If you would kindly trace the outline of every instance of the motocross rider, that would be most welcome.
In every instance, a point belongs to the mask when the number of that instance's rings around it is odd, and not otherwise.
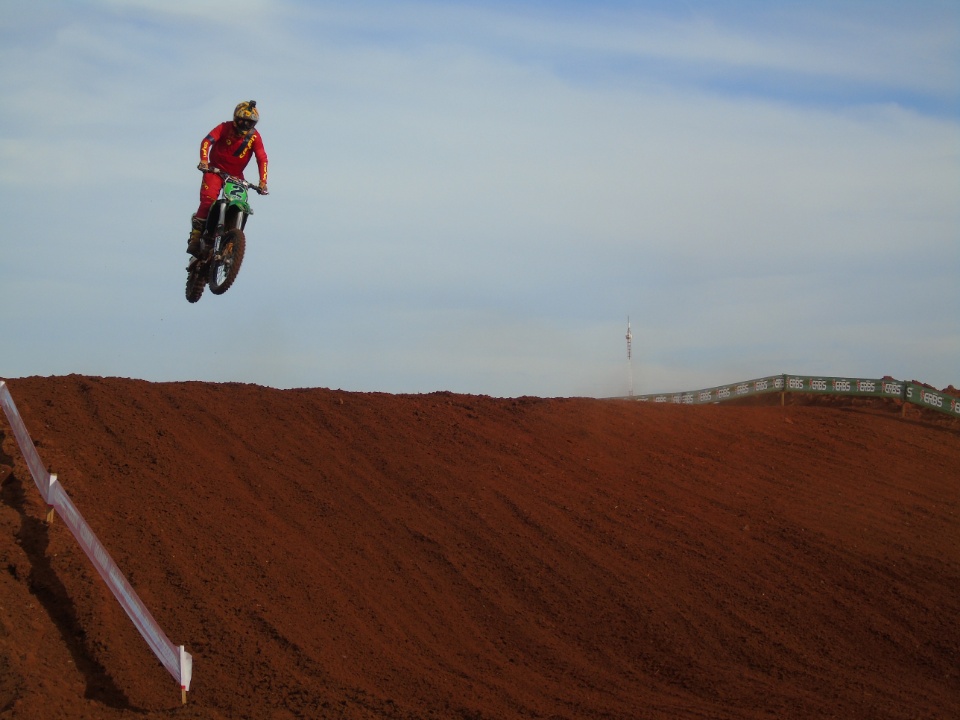
[[[254,100],[239,102],[234,111],[233,120],[221,123],[208,133],[201,143],[198,169],[204,172],[200,190],[200,205],[191,219],[192,230],[189,236],[187,252],[194,256],[198,255],[201,245],[201,236],[205,226],[208,211],[217,198],[223,186],[223,177],[207,171],[212,167],[234,176],[243,178],[243,172],[252,157],[256,157],[259,173],[259,194],[267,194],[267,172],[268,160],[261,136],[255,127],[259,119],[259,113]]]

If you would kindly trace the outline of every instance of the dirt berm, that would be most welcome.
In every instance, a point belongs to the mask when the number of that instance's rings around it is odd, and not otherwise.
[[[184,644],[195,660],[188,704],[93,569],[62,520],[44,525],[45,508],[6,423],[0,415],[0,718],[191,719],[195,718],[676,719],[862,718],[907,720],[960,717],[960,421],[890,404],[851,401],[743,407],[653,405],[620,400],[495,398],[444,393],[405,395],[71,376],[11,379],[7,384],[42,457],[174,644]]]

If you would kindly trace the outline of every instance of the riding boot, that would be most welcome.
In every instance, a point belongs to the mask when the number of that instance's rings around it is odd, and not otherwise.
[[[191,219],[192,228],[188,240],[188,245],[187,252],[195,257],[199,257],[201,246],[201,238],[205,222],[194,214]]]

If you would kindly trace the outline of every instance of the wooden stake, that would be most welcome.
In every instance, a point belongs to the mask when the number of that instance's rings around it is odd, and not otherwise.
[[[48,506],[48,511],[46,517],[46,523],[48,526],[52,525],[55,515],[55,511],[53,506]]]
[[[182,705],[186,705],[187,701],[187,692],[185,688],[181,686],[181,693]]]

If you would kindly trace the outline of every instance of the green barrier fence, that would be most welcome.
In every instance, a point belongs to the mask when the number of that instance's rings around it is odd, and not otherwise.
[[[917,383],[900,381],[891,378],[873,379],[838,377],[806,376],[782,374],[699,390],[679,393],[665,393],[623,397],[623,399],[645,402],[684,404],[710,404],[770,393],[781,393],[781,403],[786,393],[796,393],[879,397],[910,403],[960,418],[960,399]]]

